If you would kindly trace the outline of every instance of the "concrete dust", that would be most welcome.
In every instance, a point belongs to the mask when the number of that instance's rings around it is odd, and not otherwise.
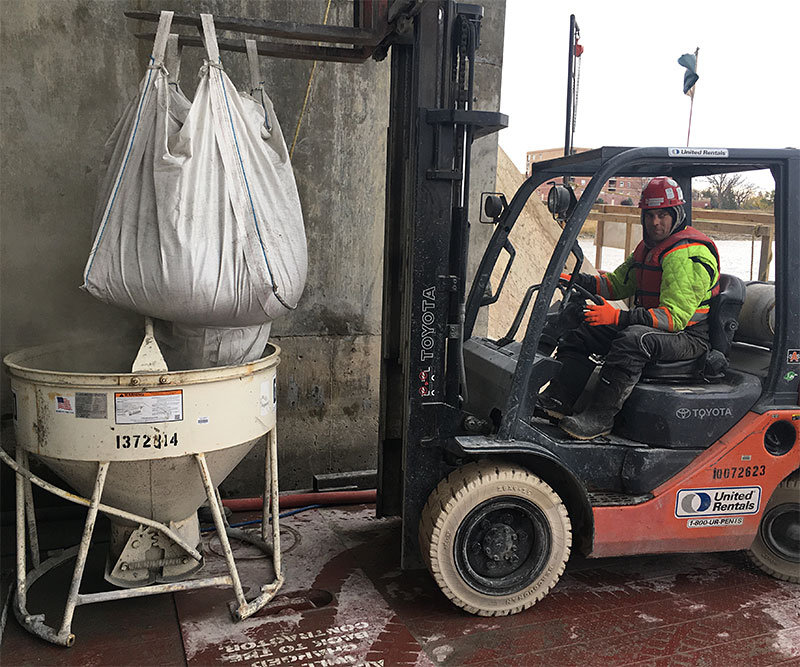
[[[451,645],[440,645],[435,648],[431,651],[433,655],[437,662],[442,663],[452,654],[454,649]]]

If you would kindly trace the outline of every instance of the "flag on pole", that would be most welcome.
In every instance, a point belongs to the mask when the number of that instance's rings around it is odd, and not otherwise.
[[[684,76],[683,92],[691,98],[689,118],[689,124],[687,134],[687,141],[686,145],[689,146],[693,106],[694,100],[695,85],[699,78],[697,71],[697,61],[700,47],[696,47],[694,54],[682,54],[677,62],[686,69]]]
[[[682,54],[678,60],[678,63],[686,69],[684,76],[683,93],[693,98],[694,94],[694,87],[699,78],[697,71],[697,57],[699,49],[697,49],[694,54]]]

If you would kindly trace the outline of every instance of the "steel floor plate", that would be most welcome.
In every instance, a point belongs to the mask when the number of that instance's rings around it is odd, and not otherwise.
[[[447,602],[427,572],[404,572],[399,569],[399,521],[392,519],[376,519],[372,507],[314,509],[281,520],[286,582],[278,597],[255,617],[236,623],[227,610],[234,597],[230,589],[208,589],[78,607],[74,620],[75,646],[69,649],[52,646],[24,632],[10,613],[0,648],[2,665],[238,665],[249,667],[282,667],[477,665],[495,667],[644,665],[721,666],[800,665],[800,586],[773,580],[750,566],[742,553],[655,556],[591,560],[573,557],[562,580],[546,598],[527,611],[511,617],[481,618],[466,614]],[[264,559],[251,547],[233,542],[243,584],[254,592],[270,575]],[[31,592],[33,611],[47,608],[58,617],[56,600],[63,604],[70,567],[52,572],[52,588],[41,580]],[[224,564],[216,537],[204,537],[208,572],[223,571]],[[87,567],[102,571],[102,558],[94,555]],[[88,578],[84,589],[103,585]],[[35,588],[45,584],[47,599]],[[236,515],[232,521],[247,519],[253,515]]]

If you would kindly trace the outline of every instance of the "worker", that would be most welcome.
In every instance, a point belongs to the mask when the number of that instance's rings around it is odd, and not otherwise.
[[[601,298],[602,304],[588,302],[584,309],[584,321],[561,336],[555,358],[561,362],[560,370],[537,400],[536,411],[558,419],[560,428],[574,438],[586,440],[607,434],[612,430],[615,418],[640,378],[644,366],[651,361],[675,361],[699,358],[710,349],[708,315],[711,298],[719,293],[719,255],[713,240],[687,224],[683,194],[677,182],[668,176],[651,179],[643,190],[639,204],[644,238],[629,257],[615,271],[596,276],[582,273],[575,276],[575,283]],[[597,386],[582,412],[574,414],[572,409],[597,365],[589,358],[592,354],[605,357]],[[635,296],[632,310],[621,310],[606,301],[623,299]],[[570,280],[570,274],[562,274],[563,279]]]

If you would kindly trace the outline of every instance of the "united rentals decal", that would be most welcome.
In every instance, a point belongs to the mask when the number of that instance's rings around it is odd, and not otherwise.
[[[668,154],[670,157],[711,158],[729,158],[729,151],[725,148],[711,148],[677,147],[668,148]]]
[[[676,499],[675,516],[681,518],[723,516],[755,514],[759,511],[761,494],[761,486],[750,486],[748,487],[733,487],[690,489],[683,489],[678,492]]]

